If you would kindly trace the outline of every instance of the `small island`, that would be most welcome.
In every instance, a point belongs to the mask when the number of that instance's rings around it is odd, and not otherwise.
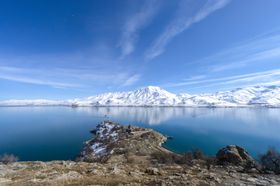
[[[230,145],[219,150],[215,157],[204,156],[199,150],[183,154],[176,154],[160,146],[168,139],[165,135],[159,133],[153,130],[130,125],[123,125],[110,121],[103,121],[92,130],[93,138],[86,142],[82,151],[77,157],[75,161],[25,162],[0,163],[0,185],[7,186],[12,185],[18,186],[41,185],[276,185],[280,184],[279,172],[271,170],[266,170],[257,163],[248,153],[245,149],[235,145]]]

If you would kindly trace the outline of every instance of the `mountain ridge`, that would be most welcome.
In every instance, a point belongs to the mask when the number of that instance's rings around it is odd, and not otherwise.
[[[80,98],[69,100],[61,100],[61,101],[41,99],[33,100],[8,100],[0,101],[0,106],[74,106],[72,107],[81,106],[174,106],[197,107],[248,107],[252,106],[275,107],[280,107],[280,86],[273,85],[275,86],[255,86],[244,88],[238,88],[228,91],[218,92],[214,93],[196,94],[192,95],[187,93],[175,94],[156,86],[148,86],[133,91],[121,92],[110,92],[84,98]]]

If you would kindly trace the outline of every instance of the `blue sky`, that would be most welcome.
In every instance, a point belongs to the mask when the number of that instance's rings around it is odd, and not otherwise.
[[[222,91],[240,87],[263,84],[280,84],[280,0],[274,0],[129,0],[116,1],[112,0],[62,0],[58,1],[54,0],[43,1],[33,0],[2,0],[0,4],[0,99],[33,99],[37,98],[64,99],[87,96],[110,91],[126,91],[150,85],[159,86],[172,92],[178,93],[182,92],[195,93]]]

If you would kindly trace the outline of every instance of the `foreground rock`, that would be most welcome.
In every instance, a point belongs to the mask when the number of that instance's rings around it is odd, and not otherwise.
[[[108,121],[101,124],[93,131],[96,137],[87,142],[76,162],[72,161],[34,162],[19,162],[8,164],[0,164],[0,185],[6,186],[53,185],[119,185],[222,185],[280,185],[280,177],[275,175],[264,175],[257,173],[244,173],[242,166],[233,164],[228,166],[212,165],[211,167],[207,166],[206,160],[199,160],[178,161],[184,159],[184,156],[172,153],[161,147],[161,144],[167,139],[162,135],[152,130],[131,126],[123,126]],[[167,156],[169,161],[164,161],[160,158],[166,158]],[[238,153],[240,157],[242,153]],[[229,158],[230,162],[233,159]],[[192,164],[186,162],[190,161]]]
[[[228,164],[239,165],[254,164],[255,162],[254,160],[249,154],[246,150],[241,147],[234,145],[229,145],[219,150],[216,156],[219,164]]]

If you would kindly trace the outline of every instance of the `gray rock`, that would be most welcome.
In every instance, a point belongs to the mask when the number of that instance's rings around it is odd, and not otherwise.
[[[158,169],[153,167],[148,167],[150,168],[147,168],[145,172],[150,175],[160,175],[160,173]]]
[[[250,163],[254,164],[254,160],[249,154],[246,150],[241,147],[234,145],[229,145],[219,150],[216,156],[217,159],[219,164],[226,164],[241,165],[245,165],[249,163]]]

